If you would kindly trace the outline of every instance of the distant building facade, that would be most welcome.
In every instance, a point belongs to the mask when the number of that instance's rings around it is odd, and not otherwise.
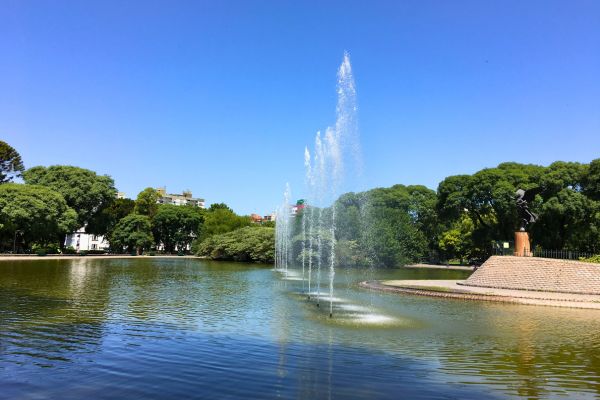
[[[158,203],[161,204],[185,205],[189,205],[205,209],[205,200],[201,198],[195,198],[192,196],[192,192],[188,190],[183,192],[182,194],[167,194],[166,187],[162,187],[156,189],[159,195]]]
[[[109,250],[109,244],[105,237],[101,235],[96,235],[90,234],[85,232],[85,226],[66,236],[65,247],[72,247],[77,251],[104,250]]]

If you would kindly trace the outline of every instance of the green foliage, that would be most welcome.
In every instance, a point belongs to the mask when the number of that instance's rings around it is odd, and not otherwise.
[[[580,261],[588,262],[591,263],[595,263],[600,264],[600,255],[594,255],[594,256],[587,258],[581,258]]]
[[[274,228],[258,226],[247,226],[227,233],[214,235],[201,242],[197,250],[196,254],[200,256],[206,256],[216,260],[229,260],[251,262],[255,262],[272,263],[274,259],[275,237],[275,232]]]
[[[154,241],[151,230],[151,223],[148,216],[137,214],[130,214],[119,221],[115,227],[110,237],[111,248],[112,247],[121,251],[125,250],[132,253],[135,250],[137,254],[140,254],[142,250],[147,249],[151,246]]]
[[[240,216],[234,213],[230,208],[218,208],[210,209],[205,213],[204,222],[200,231],[200,240],[202,241],[209,237],[214,235],[226,233],[243,227],[253,225],[249,216]]]
[[[15,178],[20,177],[25,168],[19,153],[15,149],[5,142],[0,140],[0,184],[10,182]]]
[[[469,258],[472,253],[477,253],[477,251],[474,252],[474,246],[472,242],[472,237],[474,230],[474,225],[471,219],[464,213],[460,218],[451,225],[451,228],[441,233],[438,244],[443,259],[447,260],[454,259],[464,260]]]
[[[585,173],[583,179],[584,193],[590,198],[596,201],[600,201],[600,159],[595,159],[589,164],[589,168]]]
[[[61,194],[69,207],[76,211],[79,226],[83,226],[94,217],[94,215],[112,202],[116,195],[116,191],[113,179],[106,175],[101,176],[92,171],[85,169],[72,166],[58,166],[43,167],[41,166],[30,168],[23,173],[24,180],[28,184],[45,186]]]
[[[203,210],[196,207],[190,206],[160,205],[157,212],[152,221],[152,230],[154,235],[155,243],[163,245],[166,252],[173,253],[175,249],[186,250],[192,241],[197,235],[204,219]]]
[[[515,190],[520,189],[540,188],[540,193],[530,205],[530,209],[539,215],[539,220],[530,227],[532,244],[550,249],[566,249],[593,252],[600,250],[600,206],[595,196],[600,169],[599,159],[588,165],[570,162],[556,162],[547,167],[514,163],[504,163],[495,168],[484,169],[472,175],[462,175],[449,177],[439,184],[437,208],[440,224],[446,234],[445,243],[437,242],[442,251],[452,248],[450,253],[460,258],[460,254],[474,256],[485,254],[492,241],[512,241],[518,226],[518,217],[515,200]],[[456,230],[458,224],[464,224],[463,216],[466,212],[473,224],[472,232],[459,243],[455,242],[461,235]]]
[[[135,205],[135,201],[128,199],[113,199],[110,203],[92,217],[86,227],[86,232],[101,235],[110,235],[117,223],[126,216],[134,212]]]
[[[233,212],[233,210],[228,206],[224,203],[214,203],[212,204],[211,204],[208,210],[211,212],[220,209],[229,210],[227,211]]]
[[[154,189],[149,187],[141,191],[138,195],[135,204],[135,213],[148,216],[151,220],[158,210],[158,201],[160,197],[158,192]]]
[[[428,244],[432,244],[436,234],[435,192],[423,186],[412,186],[396,185],[390,188],[379,188],[361,193],[348,193],[341,196],[335,204],[337,226],[335,234],[337,242],[336,255],[341,265],[350,266],[376,265],[381,266],[397,266],[418,261],[428,256]],[[325,219],[333,212],[329,209],[324,211]]]
[[[17,234],[27,247],[30,243],[37,243],[45,246],[51,243],[58,243],[62,235],[77,228],[78,224],[76,212],[68,206],[64,198],[58,193],[48,188],[42,186],[9,183],[0,185],[0,234],[4,242],[12,243]]]

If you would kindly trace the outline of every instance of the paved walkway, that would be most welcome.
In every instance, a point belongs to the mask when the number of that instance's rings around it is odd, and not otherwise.
[[[418,264],[406,265],[403,267],[408,268],[423,268],[436,269],[455,270],[459,270],[472,271],[476,268],[472,266],[465,266],[449,265],[427,264],[420,263]]]
[[[521,290],[498,289],[467,286],[457,284],[465,282],[458,280],[391,280],[387,281],[378,281],[362,282],[359,286],[371,289],[427,296],[471,300],[505,302],[509,303],[563,307],[593,309],[600,309],[600,295],[569,294],[565,293],[544,292]]]

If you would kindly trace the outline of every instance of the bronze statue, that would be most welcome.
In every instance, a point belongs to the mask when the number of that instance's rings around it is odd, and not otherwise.
[[[542,190],[539,188],[534,188],[526,191],[522,189],[518,189],[516,192],[516,203],[519,214],[520,222],[520,231],[525,231],[528,225],[537,221],[538,217],[536,214],[529,210],[528,203],[534,200],[535,196]]]

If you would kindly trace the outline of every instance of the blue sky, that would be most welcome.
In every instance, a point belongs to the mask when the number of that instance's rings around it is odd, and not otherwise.
[[[280,202],[285,183],[289,181],[295,197],[303,193],[303,147],[312,143],[315,133],[334,123],[336,70],[346,49],[350,54],[357,86],[364,173],[359,188],[421,183],[434,189],[445,176],[472,172],[506,161],[545,164],[558,160],[587,162],[600,156],[600,1],[142,1],[45,1],[3,0],[0,9],[0,138],[12,144],[21,154],[27,167],[37,165],[72,164],[113,176],[118,189],[133,197],[144,187],[166,185],[169,193],[189,189],[209,202],[225,202],[241,213],[269,213]]]

